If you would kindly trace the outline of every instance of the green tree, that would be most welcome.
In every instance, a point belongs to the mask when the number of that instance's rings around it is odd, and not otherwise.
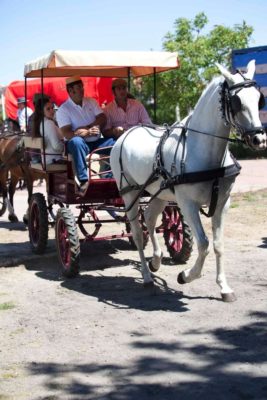
[[[165,122],[172,123],[176,120],[176,107],[179,107],[181,119],[187,115],[194,107],[204,88],[211,79],[218,73],[215,62],[219,62],[230,69],[231,63],[231,50],[235,49],[248,47],[249,40],[253,32],[253,28],[247,25],[245,21],[236,25],[232,28],[221,25],[214,26],[213,29],[206,33],[208,21],[207,16],[202,12],[195,16],[193,20],[182,18],[177,19],[174,24],[174,32],[168,32],[165,36],[163,42],[163,49],[167,51],[177,51],[179,55],[179,59],[181,64],[180,68],[157,76],[158,98],[157,122],[161,123]],[[143,97],[148,99],[148,93],[153,93],[153,80],[150,78],[146,78],[143,87],[144,92]]]

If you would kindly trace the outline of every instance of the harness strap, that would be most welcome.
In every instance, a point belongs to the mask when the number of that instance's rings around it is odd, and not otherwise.
[[[185,173],[183,164],[181,167],[181,174],[172,176],[165,168],[164,166],[162,154],[162,149],[165,142],[169,136],[171,131],[175,128],[175,126],[171,128],[167,127],[165,132],[162,136],[156,151],[156,155],[152,174],[148,178],[145,183],[141,185],[137,184],[130,184],[127,179],[123,171],[122,158],[122,147],[124,141],[128,135],[134,128],[128,131],[122,142],[119,159],[121,170],[120,188],[119,193],[122,195],[134,190],[138,190],[137,194],[129,206],[123,211],[128,212],[132,208],[138,199],[142,196],[145,191],[146,187],[155,181],[161,176],[164,180],[161,182],[160,187],[156,193],[150,198],[149,203],[156,197],[158,196],[161,191],[168,189],[174,192],[174,186],[182,184],[203,182],[215,179],[212,186],[212,192],[210,205],[208,214],[201,209],[200,212],[210,218],[214,214],[217,204],[219,192],[219,178],[234,176],[240,174],[241,166],[233,157],[234,164],[226,167],[222,167],[210,170],[199,171],[193,172]],[[180,138],[185,140],[186,136],[186,132],[188,128],[186,123],[182,130]],[[121,189],[122,181],[123,176],[128,184],[129,185]],[[175,151],[176,155],[180,140]],[[183,156],[181,162],[182,162],[184,157]]]
[[[211,202],[210,200],[209,212],[208,210],[207,214],[203,209],[202,207],[199,212],[209,218],[213,216],[215,212],[217,205],[219,193],[219,180],[217,177],[213,183],[212,188]]]
[[[236,176],[240,173],[241,167],[237,160],[232,156],[234,163],[232,165],[211,170],[201,171],[189,173],[185,173],[181,175],[177,175],[167,180],[162,181],[160,187],[156,193],[150,198],[149,203],[156,197],[158,196],[161,191],[168,189],[174,191],[174,186],[181,184],[193,183],[197,183],[201,182],[208,181],[215,179],[213,183],[212,190],[211,200],[208,213],[206,213],[201,207],[200,212],[206,216],[209,217],[213,216],[216,208],[218,199],[219,191],[219,178],[234,176]]]
[[[177,175],[168,180],[163,181],[161,184],[162,190],[167,189],[173,186],[182,184],[202,182],[209,181],[218,178],[228,177],[240,174],[241,166],[235,159],[233,164],[226,167],[222,167],[214,169],[201,171],[191,172],[185,173],[181,175]]]
[[[146,182],[142,185],[130,185],[126,187],[119,191],[119,192],[121,195],[129,192],[133,190],[139,190],[139,191],[136,196],[131,203],[124,211],[126,212],[130,211],[133,206],[138,199],[143,195],[147,186],[152,183],[158,179],[158,172],[156,171],[154,171],[149,177]]]

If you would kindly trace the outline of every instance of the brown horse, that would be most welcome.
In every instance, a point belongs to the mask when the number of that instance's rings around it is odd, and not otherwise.
[[[23,145],[23,135],[20,131],[17,122],[11,119],[7,119],[3,124],[0,130],[0,191],[3,199],[0,202],[0,215],[4,214],[7,207],[9,212],[8,219],[12,222],[17,222],[18,220],[14,210],[13,199],[17,184],[22,179],[25,181],[28,192],[28,203],[30,199],[33,191],[33,181],[44,177],[37,171],[33,171],[30,167],[28,158]],[[24,222],[26,223],[27,219],[25,215]]]

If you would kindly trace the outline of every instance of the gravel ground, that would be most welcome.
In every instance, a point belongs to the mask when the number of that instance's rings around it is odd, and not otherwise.
[[[266,300],[267,275],[266,270],[267,238],[267,189],[242,194],[238,189],[232,198],[232,204],[227,217],[225,231],[225,261],[228,279],[237,296],[237,302],[229,304],[221,301],[219,289],[215,282],[215,258],[212,251],[207,258],[202,278],[187,285],[179,286],[177,282],[177,274],[186,267],[173,265],[161,240],[164,256],[162,267],[156,275],[156,287],[148,291],[143,288],[139,268],[139,257],[135,251],[131,251],[126,241],[118,240],[91,244],[86,242],[82,247],[81,274],[74,279],[64,280],[60,277],[55,249],[54,233],[51,229],[47,253],[41,257],[32,255],[28,241],[28,233],[22,222],[11,225],[4,216],[0,218],[0,233],[2,238],[0,248],[0,334],[0,400],[83,399],[138,400],[214,399],[219,400],[265,400],[267,396],[267,323]],[[25,192],[16,192],[17,205],[25,201]],[[196,255],[195,249],[187,265],[193,266]],[[210,237],[210,222],[205,219],[204,223]],[[145,251],[148,257],[151,253],[150,243]],[[111,229],[120,229],[119,223]]]

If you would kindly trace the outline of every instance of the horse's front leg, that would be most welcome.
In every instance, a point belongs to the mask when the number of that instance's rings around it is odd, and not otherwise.
[[[221,292],[222,300],[226,302],[232,302],[236,300],[236,297],[233,291],[227,282],[224,269],[224,242],[223,238],[224,228],[224,218],[230,204],[230,198],[228,198],[226,202],[222,206],[218,205],[215,213],[212,219],[213,241],[214,250],[216,257],[216,262],[217,272],[216,283],[220,286]]]
[[[186,269],[179,274],[177,279],[179,284],[183,284],[191,282],[196,279],[200,278],[205,259],[209,252],[209,242],[204,230],[202,224],[199,213],[199,205],[187,199],[183,202],[179,197],[179,206],[185,219],[188,223],[196,240],[196,242],[198,249],[198,255],[195,263],[193,267]]]
[[[161,261],[163,254],[160,247],[157,234],[156,233],[155,228],[158,216],[164,209],[167,202],[159,199],[155,197],[146,209],[145,212],[145,219],[148,230],[151,240],[153,248],[153,254],[152,259],[149,263],[149,267],[152,272],[157,272],[161,265]]]
[[[139,252],[141,263],[141,270],[144,282],[145,287],[153,286],[154,284],[153,279],[150,272],[146,261],[144,252],[143,247],[143,233],[139,221],[139,216],[138,212],[139,204],[138,200],[131,209],[127,212],[127,216],[129,221],[131,225],[131,230],[133,239]],[[130,205],[134,197],[131,193],[124,196],[124,201],[126,208]]]

